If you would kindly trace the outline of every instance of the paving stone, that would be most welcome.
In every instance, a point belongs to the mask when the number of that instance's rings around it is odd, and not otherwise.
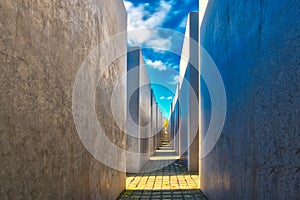
[[[171,163],[170,160],[159,159],[155,159],[149,161],[141,171],[139,174],[127,174],[127,189],[118,199],[127,199],[126,195],[129,189],[134,191],[129,194],[132,194],[129,199],[164,199],[162,200],[171,199],[207,199],[200,189],[199,186],[199,175],[193,173],[189,173],[182,163],[178,160],[173,160]],[[168,142],[164,142],[154,154],[153,157],[162,157],[177,156],[172,146],[170,146]],[[152,169],[156,169],[155,171],[151,171]]]

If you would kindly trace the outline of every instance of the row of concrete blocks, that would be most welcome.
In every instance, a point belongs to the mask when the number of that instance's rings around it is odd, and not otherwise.
[[[140,47],[129,47],[127,57],[127,122],[126,120],[127,128],[127,151],[135,153],[137,156],[127,156],[126,169],[127,172],[135,173],[139,172],[148,161],[149,161],[150,157],[159,146],[160,145],[163,132],[163,122],[162,113],[160,110],[153,91],[151,87],[150,81],[147,70]]]
[[[173,144],[189,170],[194,171],[199,167],[200,181],[201,188],[209,199],[299,199],[300,176],[299,169],[300,164],[299,153],[300,142],[299,137],[300,75],[299,60],[300,50],[299,46],[300,22],[300,2],[291,0],[266,2],[253,1],[215,0],[200,0],[199,5],[199,17],[190,14],[186,34],[187,38],[183,48],[180,70],[181,79],[172,106],[172,114],[170,118],[170,129]],[[196,48],[191,44],[194,39],[203,47]],[[194,106],[193,99],[198,99],[198,106]],[[200,125],[198,131],[194,129],[195,123]],[[211,149],[206,149],[207,145],[211,145]]]
[[[199,87],[199,70],[198,59],[199,55],[198,44],[198,12],[191,12],[188,17],[181,58],[180,65],[180,80],[178,84],[174,99],[171,105],[171,113],[169,127],[172,144],[180,156],[181,159],[185,164],[189,171],[198,171],[199,166],[198,163],[199,144],[198,139],[199,136],[198,131],[198,99],[199,95],[198,91]]]

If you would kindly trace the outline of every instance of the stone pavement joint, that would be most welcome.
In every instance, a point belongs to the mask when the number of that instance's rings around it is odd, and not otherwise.
[[[199,186],[199,177],[198,173],[192,173],[187,171],[187,170],[177,157],[178,157],[172,146],[166,138],[164,138],[161,145],[158,150],[157,149],[152,157],[139,174],[127,174],[126,186],[126,190],[119,196],[118,200],[133,199],[198,199],[205,200],[207,199],[200,189]]]

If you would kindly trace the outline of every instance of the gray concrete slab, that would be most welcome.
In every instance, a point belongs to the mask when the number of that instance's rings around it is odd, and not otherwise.
[[[300,77],[299,59],[300,55],[300,2],[291,0],[283,1],[234,1],[210,0],[201,27],[201,44],[214,60],[222,76],[225,85],[227,98],[227,113],[225,125],[220,138],[212,152],[201,161],[201,187],[209,199],[299,199],[300,195],[300,156],[299,151],[300,141],[299,137]],[[202,89],[202,95],[201,127],[204,127],[201,134],[205,134],[205,128],[209,123],[210,110],[211,104],[205,86]],[[206,59],[201,59],[201,72],[205,67]]]
[[[0,105],[0,161],[0,199],[115,199],[125,187],[125,173],[107,167],[97,160],[86,150],[77,134],[72,113],[72,92],[75,79],[78,70],[84,60],[97,45],[115,34],[126,31],[127,14],[122,0],[112,1],[101,0],[95,1],[19,1],[2,0],[0,4],[0,63],[1,67],[0,80],[0,88],[1,92]],[[101,99],[96,99],[97,103],[101,102],[96,109],[99,120],[104,127],[108,137],[118,146],[125,149],[125,134],[114,124],[110,108],[110,98],[114,87],[118,80],[126,71],[126,57],[120,55],[127,50],[126,34],[115,43],[110,43],[104,54],[106,58],[98,57],[96,70],[103,69],[103,65],[110,57],[119,58],[109,67],[106,78],[102,78],[102,86],[106,89],[100,91]],[[111,158],[125,165],[125,155]],[[125,106],[125,99],[120,99],[120,105]],[[79,113],[86,114],[86,110],[77,109]],[[86,126],[87,133],[95,127]],[[87,74],[92,82],[94,74]]]

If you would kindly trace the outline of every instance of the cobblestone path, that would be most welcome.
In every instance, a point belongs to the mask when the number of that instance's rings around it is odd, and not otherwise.
[[[126,186],[126,190],[122,193],[118,199],[122,200],[127,199],[161,199],[165,200],[170,199],[197,199],[206,200],[206,198],[202,192],[199,187],[199,178],[198,173],[191,173],[187,171],[185,167],[181,164],[177,155],[175,151],[166,139],[164,139],[159,149],[155,151],[154,155],[150,159],[150,160],[142,170],[139,174],[127,174]]]

